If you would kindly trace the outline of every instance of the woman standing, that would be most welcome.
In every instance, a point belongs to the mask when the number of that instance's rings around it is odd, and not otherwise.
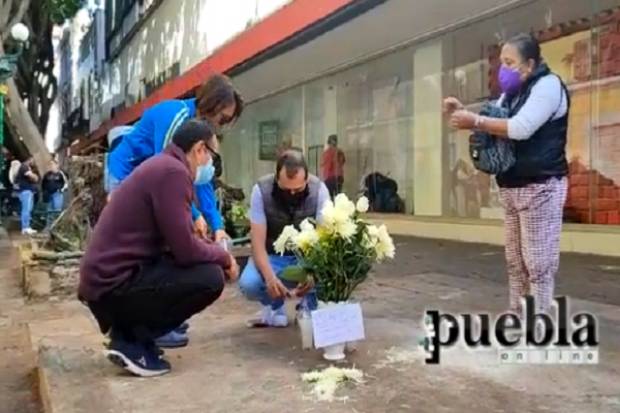
[[[552,73],[542,58],[538,41],[530,35],[520,34],[508,40],[502,49],[499,82],[503,92],[497,104],[508,109],[509,117],[504,119],[486,117],[467,111],[457,99],[451,97],[444,100],[444,110],[451,115],[450,124],[457,129],[474,129],[488,133],[497,139],[511,139],[514,143],[516,162],[509,170],[496,176],[500,191],[500,197],[505,209],[506,255],[510,292],[510,310],[521,314],[521,296],[530,295],[534,297],[537,311],[549,311],[554,293],[554,279],[559,266],[560,238],[564,204],[566,199],[568,166],[565,151],[570,103],[570,98],[566,87],[560,78]]]
[[[31,228],[32,211],[34,206],[34,195],[36,191],[36,186],[39,180],[39,176],[33,171],[33,166],[34,162],[32,156],[21,164],[15,178],[15,185],[18,192],[21,205],[21,211],[20,215],[21,221],[21,233],[27,235],[32,235],[37,232]]]

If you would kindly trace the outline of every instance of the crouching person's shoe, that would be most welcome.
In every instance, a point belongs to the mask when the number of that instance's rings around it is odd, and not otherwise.
[[[137,343],[131,343],[117,339],[113,339],[105,353],[107,358],[116,365],[121,367],[137,376],[144,377],[153,377],[162,375],[170,372],[171,368],[170,363],[162,358],[154,345],[148,346]]]
[[[155,344],[159,347],[164,348],[179,348],[187,346],[189,340],[187,334],[181,333],[177,330],[173,330],[168,333],[160,337],[155,340]]]

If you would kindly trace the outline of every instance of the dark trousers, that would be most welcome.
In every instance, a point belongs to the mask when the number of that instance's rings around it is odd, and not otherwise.
[[[219,298],[224,288],[224,273],[220,266],[213,264],[201,264],[190,267],[179,267],[167,256],[155,262],[145,265],[130,279],[95,302],[89,302],[88,305],[99,324],[101,330],[105,335],[111,328],[113,336],[131,342],[149,343],[177,327],[193,315],[203,310]]]
[[[338,177],[330,177],[326,179],[325,180],[325,184],[330,194],[331,198],[335,198],[335,196],[339,194],[342,190],[344,180],[342,176]]]

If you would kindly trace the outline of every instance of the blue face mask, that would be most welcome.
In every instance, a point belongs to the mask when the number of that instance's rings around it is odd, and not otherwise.
[[[196,175],[194,182],[197,185],[203,185],[209,183],[213,178],[215,172],[215,168],[213,164],[213,160],[211,158],[206,165],[201,165],[197,168]]]

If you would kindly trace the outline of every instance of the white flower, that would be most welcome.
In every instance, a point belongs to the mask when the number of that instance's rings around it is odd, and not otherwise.
[[[302,232],[307,231],[313,230],[315,229],[314,225],[310,222],[310,220],[306,218],[306,219],[303,220],[300,225],[300,229]]]
[[[365,213],[368,211],[369,207],[369,201],[367,197],[363,196],[358,199],[358,200],[356,204],[356,210],[361,213]]]
[[[288,225],[283,229],[281,233],[277,239],[273,244],[275,252],[281,255],[287,250],[290,244],[293,240],[299,233],[292,225]]]
[[[366,248],[371,249],[375,249],[376,246],[378,242],[378,238],[379,230],[375,225],[368,225],[367,228],[367,232],[364,237],[363,240],[365,249]]]
[[[334,201],[334,205],[336,209],[342,211],[348,216],[352,216],[355,211],[355,204],[351,201],[348,198],[345,193],[341,193],[336,196]]]
[[[357,230],[357,226],[355,222],[349,219],[339,222],[338,222],[335,229],[336,233],[340,235],[343,238],[347,239],[351,237],[355,234]]]
[[[303,250],[315,244],[319,239],[318,233],[312,224],[308,220],[304,220],[300,226],[301,230],[298,234],[294,235],[292,240],[297,247]]]
[[[395,255],[395,247],[392,239],[389,234],[385,225],[381,225],[378,229],[377,237],[378,241],[375,247],[375,252],[376,250],[378,260],[382,260],[388,258],[392,259]]]
[[[322,223],[326,226],[331,228],[335,222],[335,208],[333,203],[330,199],[324,203],[324,204],[321,210],[321,217]]]

